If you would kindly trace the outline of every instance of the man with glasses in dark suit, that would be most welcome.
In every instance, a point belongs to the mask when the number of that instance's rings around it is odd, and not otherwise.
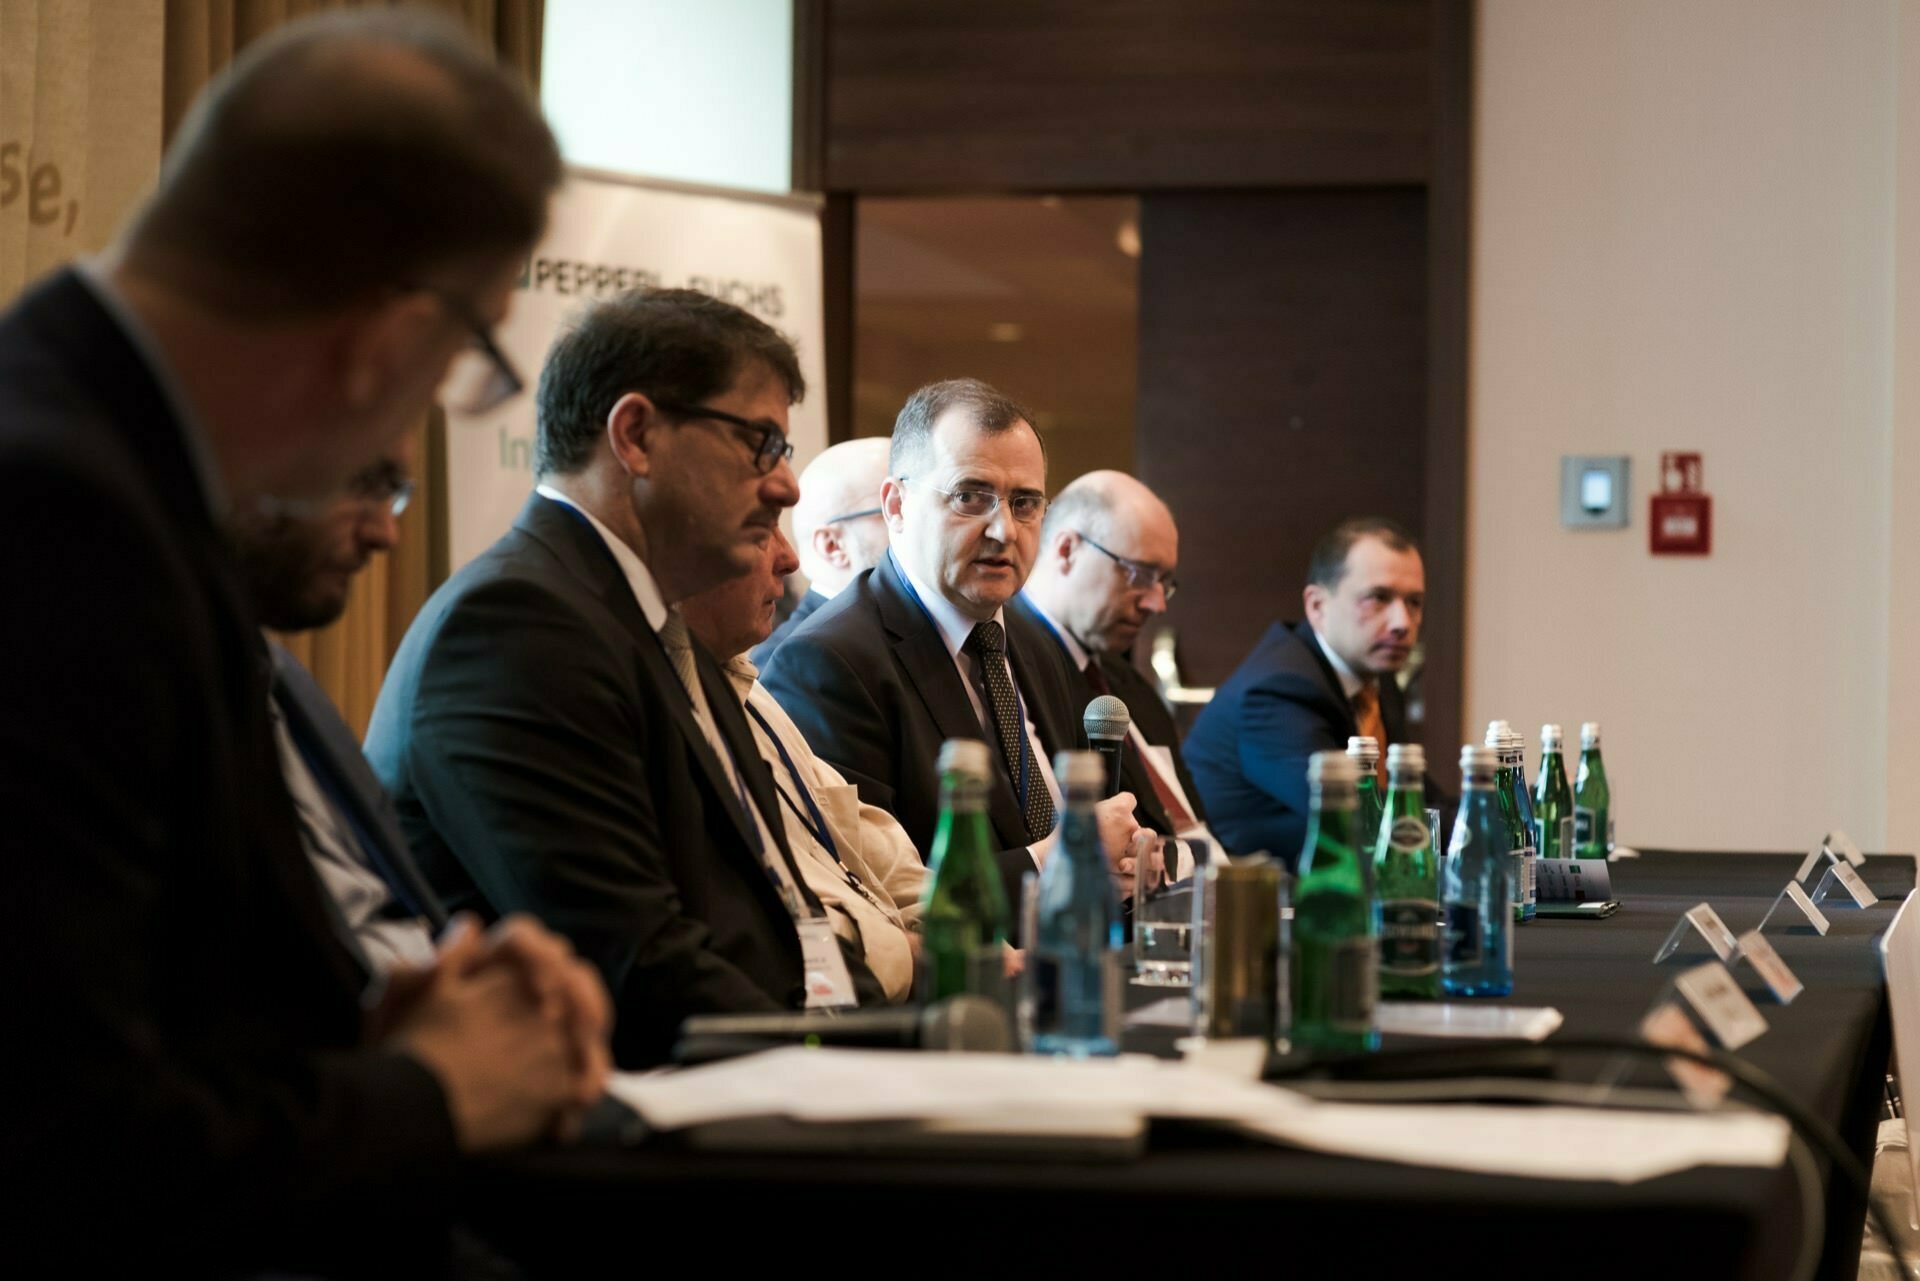
[[[1152,685],[1131,663],[1131,650],[1143,627],[1166,612],[1175,594],[1179,547],[1177,526],[1167,506],[1140,481],[1117,471],[1096,471],[1076,479],[1058,494],[1046,512],[1038,564],[1008,613],[1030,624],[1061,650],[1080,681],[1075,696],[1082,702],[1110,693],[1127,703],[1132,724],[1123,761],[1122,781],[1138,797],[1140,821],[1162,834],[1213,841],[1180,751],[1176,723]],[[1191,872],[1191,850],[1179,847],[1165,871],[1176,879]]]
[[[889,555],[794,632],[774,655],[762,680],[819,754],[859,789],[862,800],[894,813],[920,851],[930,850],[939,810],[938,752],[946,738],[985,739],[996,765],[988,816],[1002,846],[999,865],[1012,902],[1018,902],[1021,878],[1054,854],[1061,797],[1050,766],[1053,753],[1085,746],[1080,707],[1073,702],[1073,674],[1058,651],[1008,631],[1003,613],[1034,565],[1045,507],[1045,452],[1025,410],[983,382],[962,378],[917,390],[897,416],[881,503],[892,539]],[[1131,876],[1134,797],[1123,792],[1100,805],[1101,841],[1118,874]]]
[[[773,779],[757,749],[740,702],[717,662],[693,639],[678,604],[761,563],[782,511],[797,499],[787,416],[806,389],[791,342],[744,310],[691,290],[665,289],[624,294],[593,304],[553,346],[537,388],[536,487],[509,532],[436,591],[407,632],[376,705],[366,751],[391,794],[421,869],[449,907],[492,917],[519,910],[541,918],[602,971],[618,1010],[615,1059],[635,1068],[667,1059],[683,1019],[696,1013],[763,1012],[879,997],[879,984],[838,943],[788,844]]]
[[[605,1082],[605,996],[596,977],[530,921],[487,936],[465,921],[425,964],[373,978],[345,941],[301,844],[270,726],[268,657],[222,530],[229,517],[315,511],[415,430],[470,350],[484,372],[472,386],[497,396],[513,383],[477,345],[504,314],[561,172],[557,147],[525,93],[451,23],[416,13],[364,12],[298,23],[252,45],[195,105],[173,139],[157,187],[106,253],[36,284],[0,321],[0,575],[21,606],[0,635],[7,691],[0,727],[0,807],[8,817],[10,991],[9,1164],[18,1175],[8,1259],[20,1275],[444,1274],[462,1153],[501,1149],[569,1129]]]

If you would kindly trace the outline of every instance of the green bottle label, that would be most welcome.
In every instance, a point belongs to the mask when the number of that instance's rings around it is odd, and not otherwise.
[[[1575,839],[1578,844],[1585,845],[1591,843],[1594,838],[1593,832],[1595,812],[1587,808],[1575,807]]]
[[[1438,904],[1436,900],[1403,898],[1381,901],[1380,969],[1383,975],[1396,978],[1417,978],[1437,973],[1439,966]]]

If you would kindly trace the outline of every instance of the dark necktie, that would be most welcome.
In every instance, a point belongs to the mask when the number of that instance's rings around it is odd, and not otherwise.
[[[977,624],[970,635],[966,646],[980,664],[992,715],[1005,762],[1017,792],[1023,777],[1022,763],[1027,751],[1026,733],[1018,698],[1006,664],[1004,631],[1000,623],[991,620]],[[1053,829],[1055,810],[1038,762],[1029,762],[1025,772],[1026,792],[1024,810],[1027,840],[1040,841]]]

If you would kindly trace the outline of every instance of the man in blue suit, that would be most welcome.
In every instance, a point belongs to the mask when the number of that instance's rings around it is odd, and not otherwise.
[[[301,842],[337,914],[340,936],[372,971],[387,973],[397,964],[430,965],[435,955],[434,938],[448,918],[412,859],[391,802],[360,750],[359,741],[315,680],[284,647],[271,643],[271,715],[280,764],[296,814]],[[343,492],[313,514],[235,512],[228,529],[245,594],[261,625],[286,635],[315,630],[337,621],[347,606],[352,581],[375,554],[388,552],[398,540],[398,521],[414,487],[399,459],[382,459],[352,478]]]
[[[1424,603],[1424,569],[1417,546],[1406,529],[1386,518],[1362,517],[1342,522],[1315,546],[1303,595],[1305,621],[1275,623],[1202,712],[1184,745],[1186,760],[1202,794],[1212,828],[1228,848],[1244,852],[1264,850],[1295,867],[1304,842],[1309,811],[1307,764],[1313,752],[1345,750],[1349,736],[1368,733],[1385,746],[1406,740],[1404,698],[1394,677],[1405,665],[1418,638]]]

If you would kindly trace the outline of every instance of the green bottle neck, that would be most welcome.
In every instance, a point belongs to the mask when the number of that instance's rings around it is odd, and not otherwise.
[[[1424,818],[1424,780],[1419,774],[1403,775],[1391,775],[1384,812],[1393,819],[1412,816]]]
[[[1357,864],[1358,855],[1355,846],[1356,831],[1357,791],[1343,789],[1332,791],[1316,788],[1313,792],[1306,846],[1311,862],[1310,870],[1302,875],[1316,876],[1331,870],[1328,858],[1349,860]]]

